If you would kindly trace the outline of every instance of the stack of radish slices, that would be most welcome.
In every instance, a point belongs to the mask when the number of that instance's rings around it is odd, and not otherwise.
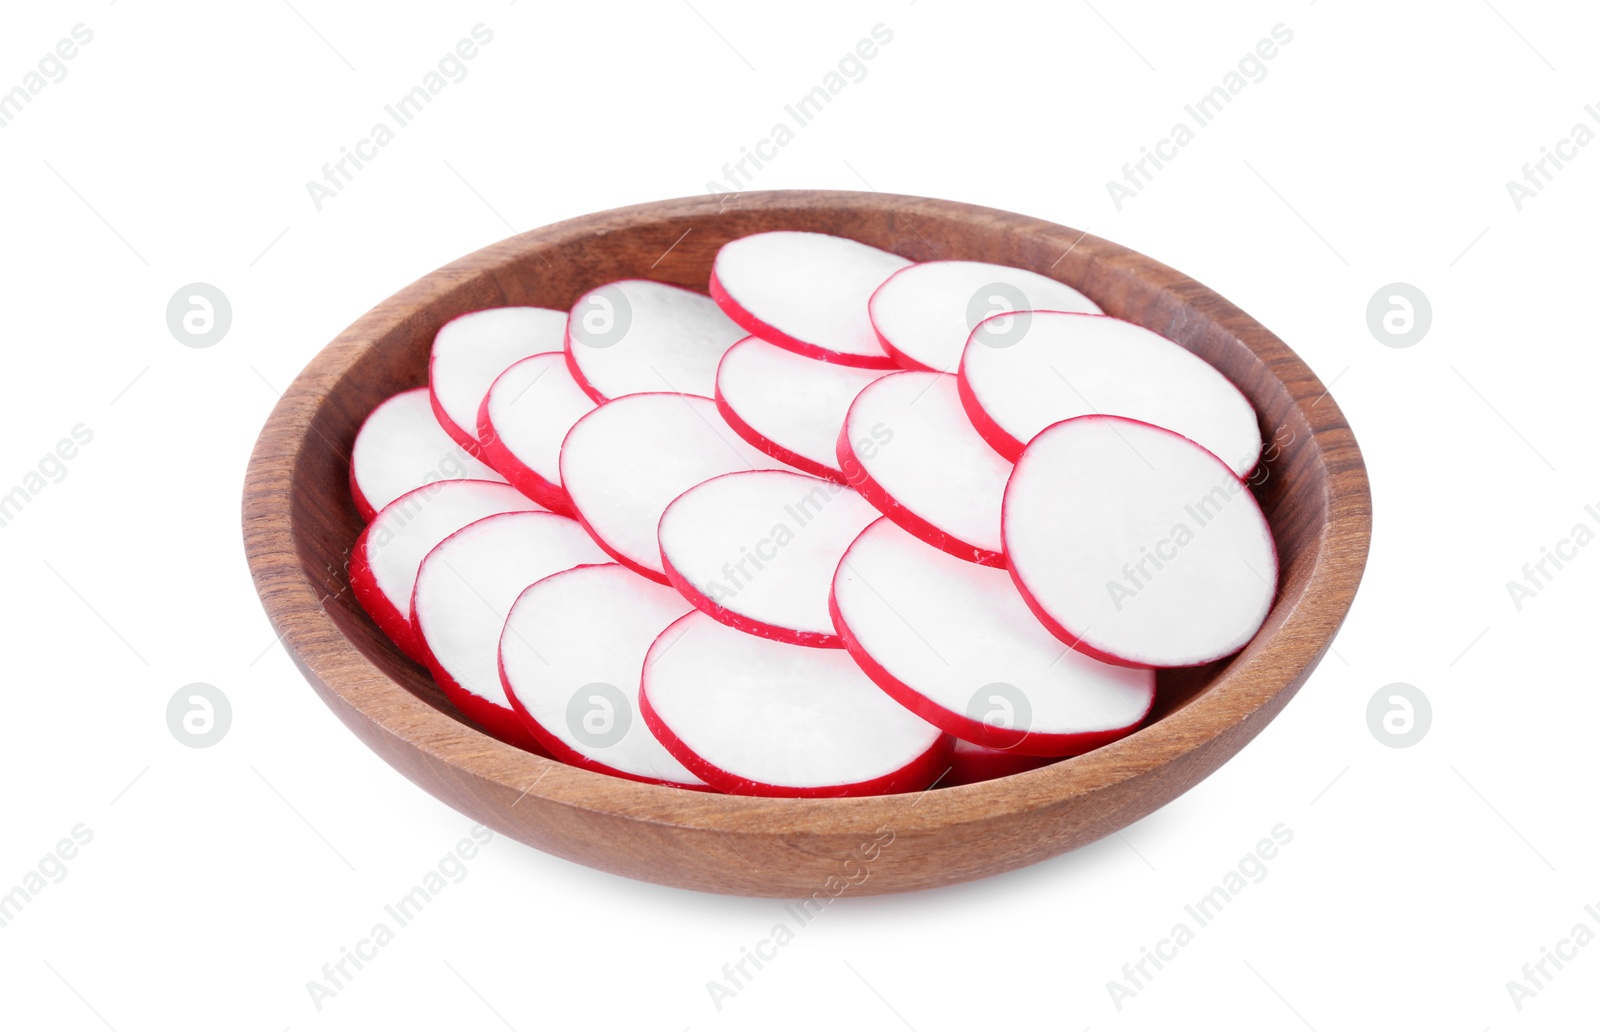
[[[379,628],[430,672],[461,713],[506,742],[612,776],[704,791],[781,796],[838,796],[915,791],[1015,774],[1132,733],[1153,708],[1157,669],[1207,664],[1243,649],[1265,620],[1279,576],[1271,531],[1246,483],[1262,451],[1255,411],[1214,367],[1158,334],[1106,315],[1075,289],[1030,271],[973,261],[913,262],[849,239],[805,232],[767,232],[729,242],[718,254],[706,294],[638,278],[595,286],[569,312],[507,307],[462,315],[437,333],[426,387],[400,393],[373,410],[352,448],[352,495],[368,524],[352,550],[352,588]]]

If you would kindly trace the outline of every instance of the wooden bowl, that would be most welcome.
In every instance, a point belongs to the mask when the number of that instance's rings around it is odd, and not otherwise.
[[[246,477],[243,511],[245,545],[257,590],[290,655],[327,705],[372,749],[411,780],[464,814],[524,843],[582,864],[639,879],[712,892],[775,897],[899,892],[950,884],[1022,867],[1099,839],[1158,809],[1209,774],[1255,736],[1308,678],[1346,615],[1364,568],[1370,534],[1370,495],[1362,456],[1343,414],[1317,378],[1285,344],[1233,305],[1192,279],[1121,246],[1037,219],[949,201],[851,192],[779,191],[742,194],[725,208],[716,198],[680,199],[589,215],[516,236],[431,273],[373,309],[321,351],[284,394],[259,437]],[[463,313],[492,306],[533,305],[565,310],[586,290],[612,280],[642,275],[704,291],[717,248],[737,236],[773,229],[813,230],[849,237],[919,260],[962,258],[1023,267],[1067,281],[1113,314],[1172,338],[1225,373],[1254,403],[1269,452],[1255,491],[1275,533],[1282,565],[1279,595],[1261,631],[1242,653],[1209,667],[1163,672],[1152,718],[1136,733],[1085,755],[1000,780],[913,795],[817,800],[733,797],[685,791],[603,776],[523,752],[486,735],[459,717],[422,668],[403,657],[354,602],[345,568],[361,525],[348,490],[348,454],[360,422],[384,397],[426,383],[429,346],[440,325]]]

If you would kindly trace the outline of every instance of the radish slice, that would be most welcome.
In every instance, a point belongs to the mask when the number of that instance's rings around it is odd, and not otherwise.
[[[425,556],[448,536],[479,519],[505,512],[539,510],[540,506],[507,484],[472,480],[438,482],[409,492],[387,505],[363,531],[352,549],[349,571],[354,596],[378,626],[409,658],[425,663],[426,650],[411,622],[411,600],[419,568]]]
[[[504,483],[504,478],[468,453],[445,432],[433,412],[428,388],[423,387],[397,393],[377,406],[368,416],[357,434],[351,452],[351,492],[358,511],[365,522],[373,519],[378,511],[402,495],[424,485],[444,480],[485,480]]]
[[[570,764],[622,777],[679,786],[706,788],[705,784],[668,753],[637,715],[639,676],[647,650],[665,627],[692,609],[680,596],[615,564],[581,566],[546,577],[526,589],[511,608],[500,641],[500,676],[511,706],[554,757]]]
[[[1155,695],[1154,671],[1109,665],[1065,647],[1034,620],[1005,572],[966,563],[928,546],[885,519],[871,525],[844,554],[834,580],[832,602],[835,623],[850,654],[879,687],[907,708],[947,732],[978,745],[1029,755],[1059,757],[1079,753],[1130,733],[1150,711]]]
[[[1070,313],[1034,312],[1023,333],[1015,326],[1002,339],[986,340],[982,323],[966,346],[960,369],[961,398],[972,423],[996,450],[1014,461],[1028,440],[1051,423],[1086,414],[1118,415],[1163,427],[1199,443],[1224,460],[1238,474],[1245,477],[1254,468],[1263,445],[1255,411],[1243,394],[1214,367],[1179,345],[1143,327],[1111,317]]]
[[[464,714],[507,742],[527,748],[536,742],[510,707],[498,671],[499,640],[507,615],[518,596],[534,581],[581,564],[605,562],[605,558],[575,521],[549,512],[512,512],[486,517],[450,535],[423,558],[411,601],[413,624],[426,649],[425,661],[448,699]]]
[[[867,313],[868,299],[888,276],[913,263],[900,256],[846,238],[810,232],[780,231],[754,234],[726,243],[717,253],[710,281],[711,296],[733,320],[748,332],[779,346],[816,359],[869,368],[892,368],[895,364],[878,342]]]
[[[869,315],[881,345],[904,368],[956,372],[969,337],[980,322],[998,313],[1046,310],[1098,313],[1102,310],[1077,290],[1049,277],[1023,269],[973,261],[936,261],[916,264],[893,274],[874,293],[869,304]],[[1026,332],[1028,321],[1026,317],[992,322],[986,330],[993,345]]]
[[[515,363],[498,376],[484,398],[476,421],[486,460],[519,490],[553,511],[571,514],[571,503],[560,483],[559,458],[562,440],[575,422],[597,406],[571,377],[563,352],[557,351],[532,356]]]
[[[1216,456],[1177,433],[1121,417],[1087,416],[1056,423],[1036,436],[1021,455],[1004,497],[1003,534],[1012,577],[1032,611],[1061,640],[1110,662],[1156,667],[1194,666],[1238,652],[1254,635],[1270,610],[1276,588],[1277,560],[1270,528],[1250,489]]]
[[[488,461],[476,432],[479,409],[493,381],[507,366],[529,355],[560,349],[566,323],[565,313],[543,308],[525,307],[501,307],[469,313],[444,324],[436,336],[431,350],[429,373],[430,401],[439,423],[452,438],[477,458]]]
[[[661,583],[667,583],[656,534],[660,517],[670,502],[691,487],[720,474],[749,469],[776,469],[780,465],[739,438],[721,419],[711,398],[676,393],[643,393],[612,400],[577,421],[565,439],[560,456],[560,474],[579,520],[605,551],[623,565]]]
[[[994,749],[955,739],[950,758],[951,771],[940,784],[945,787],[979,783],[1028,771],[1055,762],[1052,758],[1023,755],[1014,751]]]
[[[1003,566],[1000,532],[1001,500],[1012,465],[988,447],[964,417],[954,375],[926,372],[901,372],[885,376],[863,389],[851,406],[838,441],[838,458],[850,484],[877,508],[914,535],[965,560],[991,566]]]
[[[827,607],[831,582],[842,553],[879,513],[849,487],[798,473],[776,470],[736,472],[707,480],[678,497],[664,510],[658,529],[661,557],[668,579],[693,605],[719,621],[746,632],[797,645],[842,648]]]
[[[694,611],[669,626],[650,648],[643,669],[639,706],[651,731],[683,764],[713,786],[735,795],[850,796],[928,789],[947,769],[948,738],[877,689],[843,651],[801,648],[740,632]]]
[[[668,391],[712,395],[718,361],[730,346],[746,334],[709,297],[684,288],[648,280],[634,279],[610,283],[582,296],[570,312],[564,349],[572,376],[596,403],[635,393]]]
[[[816,476],[844,482],[835,447],[849,405],[864,386],[882,376],[883,372],[815,360],[749,336],[728,350],[718,368],[715,389],[717,406],[724,419],[742,438],[772,457]]]

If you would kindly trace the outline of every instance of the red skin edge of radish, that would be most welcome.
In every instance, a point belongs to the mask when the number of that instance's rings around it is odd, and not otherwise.
[[[351,495],[358,514],[364,523],[369,523],[377,516],[377,509],[373,507],[359,487],[353,462],[350,467],[349,482]]]
[[[578,753],[537,721],[520,701],[506,674],[502,658],[496,660],[501,683],[511,704],[511,708],[524,727],[553,759],[571,766],[610,776],[643,783],[700,792],[710,791],[709,786],[692,785],[635,774],[617,769]],[[600,564],[581,564],[577,569]]]
[[[430,407],[439,425],[453,441],[478,460],[487,463],[487,459],[478,438],[457,425],[448,415],[434,393],[430,382],[428,392]]]
[[[898,270],[885,279],[873,292],[868,301],[868,315],[876,338],[885,353],[901,368],[914,371],[941,372],[914,359],[896,347],[879,328],[873,310],[879,294],[891,281],[906,271],[924,263],[917,263]]]
[[[957,378],[958,396],[964,409],[975,428],[990,446],[1004,457],[1015,463],[1026,444],[1003,429],[984,410],[969,385],[965,371],[966,346],[964,346],[961,360],[958,365]],[[1033,314],[1058,314],[1092,318],[1116,319],[1116,317],[1103,313],[1068,312],[1051,309],[1033,310]],[[1247,481],[1254,475],[1260,463],[1261,450],[1258,448],[1257,457],[1249,469],[1244,472],[1241,478]],[[1224,375],[1223,380],[1244,399],[1247,405],[1254,411],[1254,407],[1242,390]],[[985,321],[990,318],[998,318],[1018,313],[1004,312],[986,317]],[[1133,418],[1117,416],[1133,422],[1144,422]],[[1116,416],[1114,413],[1090,413],[1096,415]],[[968,335],[968,346],[971,342],[972,335]],[[1258,422],[1258,437],[1260,427]],[[972,334],[976,334],[975,327]]]
[[[1006,459],[1015,463],[1023,451],[1024,443],[1003,430],[982,407],[969,385],[965,375],[964,356],[957,375],[957,390],[960,403],[973,427],[989,446]]]
[[[1077,651],[1111,665],[1134,668],[1155,669],[1173,669],[1182,667],[1158,666],[1109,653],[1088,643],[1053,617],[1039,602],[1013,567],[1008,572],[1024,602],[1042,625],[1060,640]],[[1260,507],[1248,483],[1237,475],[1228,464],[1196,442],[1165,428],[1128,417],[1100,414],[1089,414],[1053,423],[1041,430],[1040,434],[1063,424],[1080,420],[1113,420],[1147,427],[1183,440],[1204,452],[1228,475],[1239,483],[1241,491],[1260,514]],[[1268,538],[1272,556],[1272,589],[1275,603],[1279,584],[1279,555],[1275,538],[1268,523]],[[1248,640],[1236,650],[1181,665],[1185,667],[1201,666],[1237,653],[1249,645]],[[1002,534],[1003,538],[1011,486],[1010,480],[1002,499]]]
[[[363,530],[352,549],[348,570],[351,588],[357,601],[381,631],[407,656],[420,664],[426,664],[424,647],[418,639],[408,614],[402,613],[379,587],[373,574],[366,552],[370,527]]]
[[[573,516],[573,509],[564,489],[550,482],[518,459],[496,434],[488,413],[488,394],[478,412],[478,434],[483,453],[480,458],[506,478],[511,485],[524,495],[553,512],[568,516]]]
[[[862,368],[891,370],[898,367],[891,356],[864,356],[840,353],[793,337],[766,323],[746,310],[725,290],[718,277],[714,265],[709,282],[709,294],[728,317],[748,333],[774,345],[816,360]]]
[[[665,574],[648,568],[621,554],[599,536],[590,525],[575,505],[572,510],[572,516],[583,528],[599,548],[615,561],[631,571],[663,585],[670,584]]]
[[[937,527],[904,507],[868,474],[863,464],[855,457],[849,435],[848,414],[836,445],[840,467],[845,470],[846,483],[888,518],[919,539],[963,560],[987,567],[1003,568],[1006,564],[1003,554],[962,541]]]
[[[838,635],[822,632],[808,632],[766,623],[725,608],[701,592],[682,575],[662,551],[662,561],[669,584],[697,609],[718,622],[748,634],[793,645],[818,648],[842,648],[843,644]]]
[[[876,685],[897,702],[927,722],[950,734],[972,743],[1022,756],[1061,758],[1080,754],[1126,736],[1136,730],[1148,715],[1150,706],[1126,727],[1093,732],[1044,734],[1025,730],[1019,738],[1016,732],[972,719],[939,706],[897,678],[868,654],[844,620],[833,594],[830,590],[829,607],[831,616],[848,652],[862,670]]]
[[[570,328],[571,323],[569,314],[568,324],[563,334],[563,355],[569,373],[583,392],[598,405],[611,400],[599,391],[589,382],[576,361]]]
[[[1026,772],[1056,762],[1057,758],[1018,755],[1014,753],[1006,753],[1002,755],[962,754],[952,750],[951,771],[944,783],[946,787],[954,787],[985,782]]]
[[[447,673],[439,663],[426,642],[415,614],[415,595],[413,595],[413,631],[423,652],[422,660],[447,699],[463,716],[481,726],[488,734],[508,744],[542,756],[547,755],[543,747],[529,732],[513,710],[498,705],[466,690]]]
[[[713,398],[719,413],[734,432],[749,444],[765,454],[798,470],[835,483],[845,484],[846,480],[841,471],[822,465],[789,450],[762,436],[739,417],[726,402],[718,386]]]
[[[890,794],[902,792],[920,792],[931,788],[949,770],[948,755],[953,744],[947,735],[940,734],[929,749],[902,768],[871,780],[853,784],[802,788],[770,785],[736,776],[711,765],[696,754],[664,724],[650,703],[645,685],[640,684],[640,711],[649,730],[675,758],[709,785],[727,794],[793,798],[833,798]]]

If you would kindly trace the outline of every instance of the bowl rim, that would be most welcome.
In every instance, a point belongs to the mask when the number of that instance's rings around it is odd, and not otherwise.
[[[1281,709],[1328,649],[1354,598],[1366,563],[1371,531],[1370,485],[1354,434],[1325,386],[1287,345],[1229,301],[1187,276],[1126,247],[1045,220],[962,202],[854,191],[784,190],[742,192],[733,203],[741,209],[844,208],[867,216],[984,218],[1009,233],[1069,234],[1092,263],[1154,282],[1156,291],[1205,308],[1208,319],[1257,355],[1286,392],[1290,406],[1311,428],[1327,514],[1308,549],[1310,574],[1296,587],[1282,582],[1264,628],[1201,693],[1137,732],[1083,755],[995,780],[913,794],[844,798],[784,798],[717,795],[616,778],[541,757],[498,741],[419,697],[386,673],[341,632],[324,605],[328,597],[301,559],[291,514],[296,472],[320,406],[343,376],[390,334],[406,330],[418,308],[553,245],[654,221],[708,218],[723,212],[727,199],[699,196],[627,206],[564,220],[484,247],[419,278],[367,312],[318,352],[285,391],[264,424],[247,467],[242,511],[246,556],[262,605],[292,660],[329,706],[372,747],[376,736],[427,755],[465,777],[558,806],[692,831],[737,835],[772,833],[825,836],[892,824],[898,834],[909,834],[993,821],[1095,795],[1152,775],[1236,730],[1252,735]]]

